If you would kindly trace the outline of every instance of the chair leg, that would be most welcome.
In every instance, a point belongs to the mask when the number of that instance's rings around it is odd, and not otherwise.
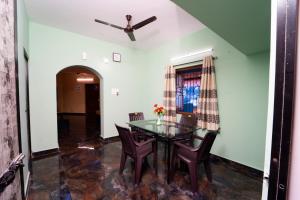
[[[204,161],[204,165],[207,177],[210,182],[212,182],[212,173],[211,169],[210,160],[208,159]]]
[[[122,153],[121,157],[120,166],[119,173],[121,174],[123,172],[125,165],[127,157],[127,154],[123,152]]]
[[[198,178],[197,173],[197,163],[191,162],[193,163],[190,163],[188,164],[190,175],[192,187],[192,190],[194,193],[198,191],[198,186],[197,182]]]
[[[141,176],[142,162],[142,158],[138,158],[140,157],[136,158],[135,163],[135,184],[139,184]]]

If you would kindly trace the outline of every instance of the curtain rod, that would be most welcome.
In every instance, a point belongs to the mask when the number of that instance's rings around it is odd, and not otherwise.
[[[203,61],[203,59],[199,59],[201,60],[198,60],[190,62],[183,63],[181,64],[173,65],[173,67],[175,67],[183,65],[195,63]],[[219,57],[213,57],[213,60],[215,60]]]

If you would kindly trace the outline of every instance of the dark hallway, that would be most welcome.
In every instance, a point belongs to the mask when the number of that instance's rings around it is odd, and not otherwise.
[[[60,148],[71,147],[78,147],[81,143],[98,138],[101,134],[100,121],[101,117],[100,112],[100,80],[98,76],[86,67],[80,66],[73,66],[64,69],[57,74],[57,109],[58,139]]]

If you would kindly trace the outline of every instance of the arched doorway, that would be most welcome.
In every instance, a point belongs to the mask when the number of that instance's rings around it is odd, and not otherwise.
[[[83,66],[71,66],[59,71],[56,76],[57,108],[58,141],[60,147],[78,147],[83,143],[88,141],[97,139],[101,134],[101,92],[102,77],[91,68]]]

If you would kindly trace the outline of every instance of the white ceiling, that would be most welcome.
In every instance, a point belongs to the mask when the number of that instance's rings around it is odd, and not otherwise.
[[[178,38],[193,32],[200,30],[204,27],[198,20],[169,0],[25,0],[27,10],[31,20],[40,23],[88,36],[132,47],[143,49],[147,49],[155,47],[167,41]],[[121,30],[94,22],[95,18],[124,27],[127,23],[125,15],[129,14],[133,16],[132,21],[133,25],[152,16],[156,16],[157,20],[135,31],[134,32],[137,41],[131,42],[127,35]]]

